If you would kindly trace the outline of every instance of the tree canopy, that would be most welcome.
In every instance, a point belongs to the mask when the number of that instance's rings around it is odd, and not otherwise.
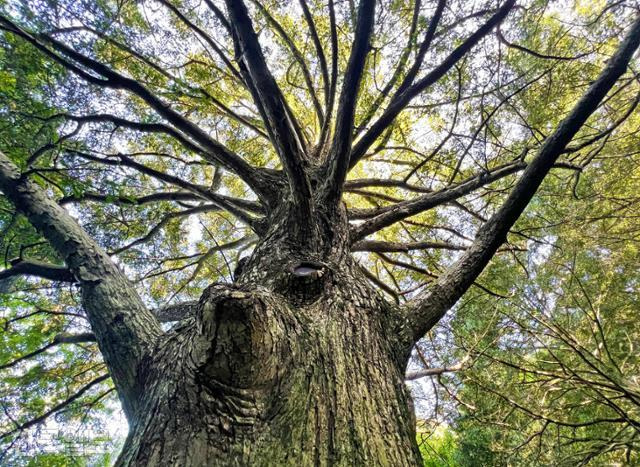
[[[638,295],[639,118],[640,84],[632,55],[640,38],[636,3],[624,1],[460,1],[326,0],[218,2],[211,0],[152,1],[0,0],[0,152],[29,180],[66,210],[136,287],[142,306],[150,308],[165,329],[181,326],[205,288],[213,282],[230,283],[267,229],[265,220],[276,204],[274,186],[288,182],[302,229],[317,187],[324,186],[318,205],[345,202],[352,253],[368,278],[390,302],[400,305],[425,300],[408,332],[419,341],[406,377],[420,382],[426,401],[417,413],[454,434],[457,463],[472,465],[482,456],[495,465],[575,464],[597,458],[604,462],[638,462],[640,414]],[[119,403],[77,283],[91,282],[93,272],[71,262],[21,211],[4,186],[0,198],[0,325],[0,461],[22,466],[36,453],[62,463],[80,447],[90,453],[114,451],[103,429]],[[465,275],[451,291],[443,286],[462,270]],[[90,455],[88,462],[109,462],[109,456]],[[469,290],[449,314],[442,318],[468,286]]]

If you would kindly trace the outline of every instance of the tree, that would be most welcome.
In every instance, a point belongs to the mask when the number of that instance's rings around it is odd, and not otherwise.
[[[8,76],[26,75],[33,84],[11,81],[0,165],[7,268],[0,273],[13,287],[10,324],[18,322],[33,333],[9,341],[17,353],[2,366],[21,382],[17,368],[48,379],[46,368],[28,365],[52,348],[95,341],[105,365],[74,371],[72,351],[61,364],[75,391],[53,405],[46,400],[27,409],[5,408],[8,420],[3,440],[12,443],[46,416],[86,398],[100,402],[112,381],[131,427],[117,465],[161,465],[416,464],[419,455],[404,375],[413,347],[473,285],[488,291],[477,279],[496,253],[520,248],[504,241],[551,169],[580,172],[594,159],[585,152],[609,139],[634,109],[635,76],[624,76],[640,40],[640,22],[625,3],[609,4],[596,13],[578,8],[561,18],[542,1],[516,7],[513,0],[470,10],[467,4],[413,2],[410,8],[396,2],[293,2],[282,5],[256,1],[196,2],[34,2],[3,3],[0,26],[10,58]],[[26,311],[36,281],[14,278],[26,275],[75,285],[46,292],[35,310]],[[197,218],[203,238],[187,238],[181,221]],[[538,110],[526,100],[544,92],[549,102]],[[422,251],[426,257],[408,264],[399,254]],[[409,291],[407,284],[431,276],[425,287]],[[76,318],[87,321],[91,329],[80,333]],[[450,232],[457,242],[436,237],[438,232]],[[448,213],[449,205],[474,219]],[[232,267],[227,254],[234,252],[238,262]],[[381,264],[394,286],[384,283]],[[472,121],[478,107],[481,122]]]

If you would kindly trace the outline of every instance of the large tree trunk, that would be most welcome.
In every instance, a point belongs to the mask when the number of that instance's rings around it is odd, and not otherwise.
[[[145,397],[133,421],[119,465],[414,465],[420,462],[415,440],[414,418],[403,379],[407,350],[399,349],[393,331],[395,310],[371,288],[347,250],[346,219],[331,228],[333,235],[305,235],[294,221],[278,223],[254,253],[234,285],[214,284],[203,293],[195,318],[168,335],[145,367]],[[333,238],[329,244],[315,240],[320,238]]]

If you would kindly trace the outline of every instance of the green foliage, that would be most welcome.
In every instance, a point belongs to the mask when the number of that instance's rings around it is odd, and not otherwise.
[[[423,459],[424,467],[440,467],[456,465],[455,460],[459,449],[458,440],[454,432],[447,427],[439,426],[435,430],[428,432],[424,432],[418,431],[417,440]]]
[[[635,317],[639,299],[637,257],[639,242],[634,204],[640,189],[640,167],[634,158],[619,158],[636,137],[624,138],[624,147],[615,142],[604,148],[601,161],[573,179],[553,178],[548,180],[526,215],[519,222],[515,230],[524,233],[535,232],[536,239],[529,242],[529,251],[498,257],[482,276],[483,284],[501,294],[503,298],[488,297],[478,291],[467,294],[449,322],[439,332],[450,333],[448,338],[431,349],[437,353],[447,351],[451,360],[467,358],[472,362],[464,370],[441,378],[442,386],[456,389],[458,408],[453,412],[461,462],[462,454],[474,465],[572,465],[593,460],[599,465],[622,464],[631,465],[638,461],[637,427],[633,425],[640,414],[638,375],[640,363],[635,347],[640,338],[640,327]],[[575,196],[570,199],[562,198],[571,184]],[[635,129],[639,120],[635,117],[625,123]],[[450,398],[448,391],[440,396]]]

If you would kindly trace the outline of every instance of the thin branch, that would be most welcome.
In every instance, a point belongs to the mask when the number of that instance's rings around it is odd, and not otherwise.
[[[0,366],[0,370],[3,370],[14,367],[18,364],[22,362],[37,356],[45,352],[51,348],[61,344],[74,344],[90,342],[96,342],[95,335],[92,333],[85,333],[77,334],[61,333],[54,336],[53,340],[42,347],[19,357],[7,363]]]
[[[366,278],[372,282],[372,283],[391,296],[398,305],[400,302],[400,298],[397,292],[395,291],[381,280],[374,274],[370,272],[367,268],[361,266],[361,269]]]
[[[424,38],[421,44],[413,64],[400,85],[394,94],[393,98],[394,100],[404,92],[408,87],[412,85],[423,63],[426,54],[430,47],[436,31],[441,19],[444,8],[446,5],[446,0],[439,0],[435,11],[430,21]]]
[[[219,210],[218,206],[208,204],[210,205],[202,205],[180,211],[171,212],[167,214],[143,236],[132,241],[121,247],[120,247],[108,253],[111,255],[117,255],[138,245],[145,243],[149,241],[163,229],[170,221],[174,219],[186,217],[197,214]]]
[[[300,67],[306,87],[313,104],[318,120],[320,128],[324,125],[324,113],[317,96],[312,77],[305,60],[301,52],[279,22],[273,17],[260,1],[256,0],[250,0],[256,5],[267,21],[275,30],[289,49],[294,59]]]
[[[263,213],[262,207],[255,202],[221,195],[211,191],[208,187],[193,184],[174,176],[151,168],[137,162],[122,154],[116,154],[111,157],[103,158],[79,151],[68,151],[85,159],[112,166],[125,166],[130,167],[140,172],[151,176],[157,179],[191,191],[214,203],[220,209],[225,210],[232,214],[245,223],[253,228],[256,227],[256,219],[249,216],[245,211],[257,213]]]
[[[370,106],[366,114],[358,123],[356,130],[356,136],[363,130],[376,113],[381,107],[383,102],[387,97],[397,82],[404,70],[410,55],[416,42],[416,35],[421,4],[421,0],[415,0],[413,8],[413,13],[408,38],[408,42],[401,55],[391,77]],[[446,0],[440,0],[440,3],[444,3]]]
[[[70,397],[54,406],[39,416],[19,425],[11,431],[0,434],[0,440],[12,435],[17,432],[23,431],[33,426],[43,422],[48,417],[66,407],[78,399],[85,393],[95,386],[109,378],[110,374],[105,374],[89,382]]]
[[[305,19],[307,23],[314,46],[320,67],[322,77],[325,102],[325,109],[329,112],[330,88],[330,80],[327,65],[325,53],[319,38],[313,17],[310,11],[306,0],[299,0]]]
[[[505,165],[489,173],[484,173],[466,180],[453,187],[426,194],[415,199],[390,206],[371,210],[369,220],[358,225],[352,227],[351,238],[354,242],[363,238],[370,234],[389,226],[397,222],[437,206],[457,199],[471,192],[480,187],[488,184],[524,169],[526,165],[523,161]]]
[[[176,7],[166,0],[157,0],[166,7],[188,27],[191,29],[209,45],[222,60],[225,65],[233,75],[235,77],[242,83],[244,83],[243,77],[233,64],[226,54],[214,40],[201,28],[196,25],[191,21]]]
[[[451,372],[456,372],[462,370],[468,358],[462,360],[458,363],[449,367],[428,368],[424,368],[419,370],[412,371],[405,374],[405,381],[410,381],[418,379],[429,376],[433,376],[440,375]]]
[[[338,75],[338,58],[339,51],[337,29],[335,12],[333,0],[328,0],[329,16],[330,33],[331,51],[331,71],[329,93],[325,115],[325,123],[322,128],[319,140],[319,148],[324,148],[329,138],[331,131],[331,124],[336,94]]]
[[[183,133],[187,135],[200,145],[204,151],[204,155],[217,163],[221,164],[244,180],[259,196],[267,198],[271,195],[268,183],[260,177],[259,172],[240,157],[212,138],[195,124],[173,109],[138,81],[120,74],[104,64],[74,50],[65,44],[45,34],[39,34],[35,36],[23,29],[4,16],[0,15],[0,28],[7,30],[17,35],[60,64],[89,82],[98,86],[115,89],[124,89],[138,96],[158,114]],[[73,63],[73,61],[97,74],[100,78],[88,73]]]
[[[86,192],[79,194],[73,194],[62,198],[57,202],[62,205],[87,201],[106,203],[114,203],[126,205],[132,205],[139,206],[156,202],[165,201],[200,201],[206,199],[191,192],[185,191],[178,191],[174,192],[159,192],[147,195],[137,197],[133,196],[119,195],[109,195],[92,192]]]
[[[638,93],[625,113],[609,127],[595,135],[580,143],[565,148],[564,153],[575,153],[609,135],[617,128],[628,119],[628,118],[634,111],[640,102],[640,93]]]
[[[537,58],[563,61],[567,61],[576,60],[584,57],[590,55],[591,52],[583,53],[573,56],[560,56],[540,53],[533,50],[517,44],[511,42],[506,39],[501,30],[499,26],[496,30],[496,35],[501,43],[505,44],[507,47],[515,49],[533,56]]]

